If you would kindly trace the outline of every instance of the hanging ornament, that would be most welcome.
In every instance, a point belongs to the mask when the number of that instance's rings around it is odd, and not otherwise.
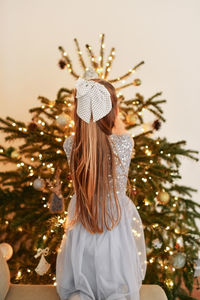
[[[41,190],[45,187],[45,183],[44,180],[39,177],[35,179],[33,183],[34,190],[35,189],[39,191]]]
[[[152,125],[152,126],[155,130],[159,130],[160,126],[161,128],[161,123],[158,119],[154,121]]]
[[[84,72],[83,77],[83,78],[87,80],[95,78],[98,78],[98,75],[92,67],[88,67],[90,68],[86,68],[88,69]]]
[[[11,152],[11,157],[14,159],[21,157],[20,156],[19,152],[16,150],[15,150]]]
[[[157,238],[153,240],[152,243],[153,247],[156,249],[160,249],[161,248],[163,243],[161,242],[163,241],[161,241]]]
[[[179,269],[183,268],[185,266],[186,260],[186,254],[181,252],[179,252],[173,256],[172,259],[172,263],[174,267],[174,268]]]
[[[51,194],[49,202],[49,208],[51,213],[60,213],[64,211],[64,200],[62,195],[61,186],[61,182],[60,178],[61,170],[60,168],[57,168],[55,172],[55,184],[48,179],[46,180],[49,188],[50,188],[53,193]]]
[[[165,205],[169,202],[170,198],[170,195],[166,192],[160,191],[157,196],[157,199],[160,204]]]
[[[42,248],[37,249],[37,252],[35,256],[33,257],[38,258],[40,255],[41,257],[41,258],[38,265],[35,270],[37,274],[39,274],[41,276],[45,274],[49,269],[51,265],[46,261],[45,256],[47,256],[49,252],[49,248],[47,247],[44,249],[40,249]]]
[[[57,126],[58,125],[62,127],[65,127],[70,121],[71,120],[69,115],[68,115],[63,112],[63,113],[59,115],[56,119]]]
[[[64,210],[64,203],[62,195],[59,195],[59,197],[56,193],[52,193],[50,197],[49,203],[50,201],[49,208],[50,212],[53,213],[62,213]]]
[[[38,126],[35,122],[31,122],[28,126],[28,130],[31,132],[35,131],[36,130]]]
[[[65,60],[61,59],[60,59],[58,63],[59,67],[62,69],[64,69],[66,65],[66,64]]]
[[[130,111],[129,111],[126,116],[126,120],[128,124],[129,122],[129,125],[133,125],[136,124],[137,120],[137,116],[134,112]]]
[[[133,85],[137,86],[141,85],[141,80],[138,78],[136,78],[135,80],[134,78]]]
[[[1,243],[0,246],[0,251],[2,252],[3,256],[6,260],[6,261],[10,259],[12,257],[13,253],[13,249],[11,245],[7,243]]]

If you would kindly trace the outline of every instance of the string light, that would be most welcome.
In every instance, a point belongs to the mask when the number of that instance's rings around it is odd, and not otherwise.
[[[173,282],[171,279],[167,279],[166,278],[165,283],[169,288],[173,288],[174,283]]]
[[[144,182],[147,182],[147,179],[146,178],[142,178],[143,183]]]
[[[20,270],[19,272],[18,270],[16,278],[19,279],[20,278],[22,274]]]
[[[57,142],[61,142],[62,140],[62,138],[57,138],[55,139]]]

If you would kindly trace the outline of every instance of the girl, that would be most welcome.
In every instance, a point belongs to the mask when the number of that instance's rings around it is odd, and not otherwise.
[[[98,78],[88,80],[78,77],[74,91],[74,112],[75,134],[66,138],[63,146],[66,154],[72,176],[73,187],[75,192],[70,200],[66,228],[57,257],[56,266],[56,287],[61,300],[73,299],[88,300],[139,300],[139,291],[146,272],[146,250],[142,222],[137,210],[131,199],[126,194],[126,188],[130,161],[133,154],[134,141],[125,128],[123,123],[120,119],[115,88],[107,81]]]

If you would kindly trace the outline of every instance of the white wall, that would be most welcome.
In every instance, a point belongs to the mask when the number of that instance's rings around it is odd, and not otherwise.
[[[78,64],[73,39],[77,37],[86,58],[85,44],[90,43],[94,50],[98,50],[99,33],[105,33],[106,57],[111,47],[116,46],[116,57],[110,78],[120,75],[144,59],[145,63],[135,75],[141,78],[143,84],[139,87],[129,89],[129,93],[141,92],[146,98],[159,91],[163,91],[163,98],[167,99],[167,104],[163,104],[164,116],[167,120],[163,125],[159,133],[160,136],[166,136],[169,141],[187,140],[186,148],[200,150],[199,134],[200,90],[199,78],[200,62],[199,56],[200,50],[200,0],[143,0],[133,1],[104,0],[100,1],[90,0],[78,1],[56,0],[0,0],[0,34],[1,38],[0,57],[0,90],[1,116],[4,117],[8,115],[20,120],[29,121],[30,117],[28,109],[38,105],[37,95],[42,95],[53,99],[61,86],[73,87],[74,81],[66,71],[60,70],[57,66],[60,54],[57,48],[61,44],[69,53],[78,71]],[[188,159],[183,159],[181,170],[182,179],[179,183],[199,189],[199,164]],[[199,193],[194,195],[194,200],[199,201]],[[4,141],[2,135],[0,142]]]

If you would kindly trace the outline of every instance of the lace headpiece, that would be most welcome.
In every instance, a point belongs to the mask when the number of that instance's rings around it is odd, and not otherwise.
[[[80,77],[79,77],[75,85],[77,91],[76,95],[77,101],[77,112],[78,116],[86,122],[89,123],[91,118],[91,114],[93,117],[93,122],[95,122],[100,119],[102,118],[110,112],[112,108],[112,103],[109,91],[107,90],[105,86],[99,83],[92,80],[87,80]]]

